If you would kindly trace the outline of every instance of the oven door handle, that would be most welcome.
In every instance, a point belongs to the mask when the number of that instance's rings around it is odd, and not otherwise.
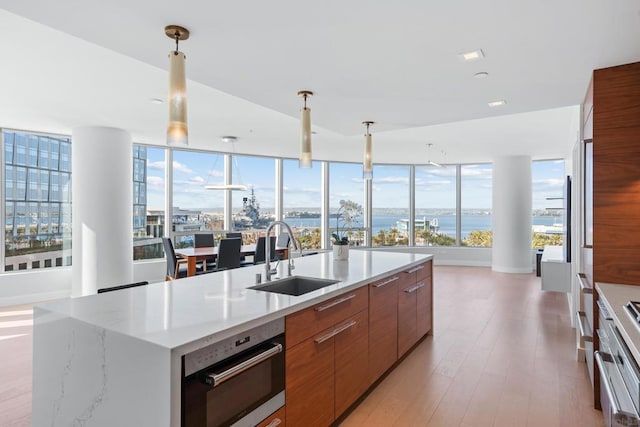
[[[618,402],[617,398],[614,393],[608,377],[608,375],[606,375],[607,369],[603,358],[599,351],[595,351],[594,354],[596,363],[601,374],[601,385],[603,385],[608,399],[609,401],[611,410],[614,417],[621,412]]]
[[[282,352],[283,349],[282,344],[272,342],[273,347],[257,355],[222,372],[218,373],[212,373],[207,375],[207,383],[215,387],[249,369],[257,365]]]

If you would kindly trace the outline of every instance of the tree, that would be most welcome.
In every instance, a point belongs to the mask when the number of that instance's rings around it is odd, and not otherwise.
[[[462,241],[462,246],[485,247],[492,247],[492,231],[488,230],[475,230],[470,233],[468,237]]]

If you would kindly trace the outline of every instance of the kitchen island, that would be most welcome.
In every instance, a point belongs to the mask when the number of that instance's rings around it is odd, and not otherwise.
[[[39,306],[34,309],[33,425],[142,426],[181,426],[181,408],[182,357],[195,351],[253,328],[284,317],[294,319],[294,315],[323,302],[357,290],[385,282],[399,277],[429,262],[429,284],[431,280],[429,255],[353,250],[348,261],[334,261],[331,252],[296,259],[293,275],[339,280],[338,283],[298,296],[293,296],[248,289],[255,284],[256,273],[264,274],[264,266],[237,269],[80,298],[63,300]],[[419,323],[429,326],[418,328],[415,319],[425,312],[413,307],[401,307],[398,299],[398,337],[402,350],[397,358],[431,328],[431,290],[429,285],[428,316]],[[287,277],[287,266],[285,262],[279,264],[277,277]],[[413,312],[413,325],[399,329],[408,322],[400,316]],[[424,290],[417,286],[413,284],[405,293]],[[305,337],[303,332],[298,332],[301,341]]]

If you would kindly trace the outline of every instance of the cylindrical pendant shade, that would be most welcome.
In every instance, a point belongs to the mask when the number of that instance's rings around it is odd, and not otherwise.
[[[372,135],[368,132],[365,136],[364,154],[363,167],[363,179],[372,179],[373,175],[372,167]]]
[[[169,91],[168,95],[169,113],[169,122],[167,130],[167,145],[172,146],[184,147],[188,145],[187,112],[186,80],[185,69],[185,55],[181,52],[171,51],[169,54]]]
[[[312,158],[311,135],[311,130],[310,109],[305,107],[301,111],[301,138],[300,145],[299,168],[312,168]]]

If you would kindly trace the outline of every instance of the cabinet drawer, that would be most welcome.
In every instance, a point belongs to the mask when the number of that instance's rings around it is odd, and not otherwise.
[[[386,281],[377,282],[370,285],[369,296],[369,340],[371,349],[369,353],[369,385],[374,382],[388,369],[397,361],[397,337],[398,329],[397,325],[398,319],[398,279],[382,286],[377,287],[375,286]]]
[[[369,350],[368,333],[368,310],[364,310],[347,320],[355,323],[345,331],[335,336],[335,417],[339,416],[361,396],[368,389],[368,354]]]
[[[286,339],[286,347],[289,348],[316,334],[321,331],[330,327],[363,310],[368,308],[368,287],[364,286],[353,291],[347,292],[339,296],[293,314],[287,316],[285,321]]]
[[[283,407],[268,417],[255,427],[285,427],[285,407]]]
[[[418,282],[432,276],[432,261],[428,261],[424,263],[423,263],[418,266],[414,267],[417,268],[422,267],[422,268],[416,271],[416,279]]]

